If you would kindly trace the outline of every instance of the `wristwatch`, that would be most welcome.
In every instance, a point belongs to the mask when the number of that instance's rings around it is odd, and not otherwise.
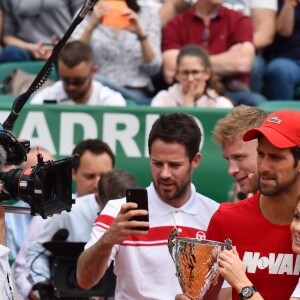
[[[251,298],[256,291],[257,293],[257,289],[253,286],[245,286],[245,288],[244,286],[239,294],[239,299],[242,300]]]

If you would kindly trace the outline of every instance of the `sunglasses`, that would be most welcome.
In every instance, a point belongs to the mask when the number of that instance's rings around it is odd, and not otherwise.
[[[75,86],[80,86],[84,84],[90,77],[90,75],[84,78],[71,78],[73,79],[67,78],[61,78],[62,81],[64,85],[68,86],[72,85]]]

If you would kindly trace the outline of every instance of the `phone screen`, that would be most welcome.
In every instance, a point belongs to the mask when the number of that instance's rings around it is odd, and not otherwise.
[[[138,204],[138,208],[136,209],[143,209],[148,211],[148,197],[147,190],[145,189],[127,189],[126,192],[126,202],[133,202]],[[129,220],[144,221],[149,222],[149,215],[145,215],[147,216],[138,216],[134,218],[133,218]],[[146,230],[146,231],[150,228],[146,227],[140,227],[134,229],[141,230]]]
[[[127,16],[123,15],[122,13],[127,7],[128,9],[127,3],[124,1],[119,1],[109,0],[105,2],[107,2],[111,9],[111,11],[107,14],[103,16],[102,21],[102,25],[115,27],[122,28],[128,28],[130,25],[130,21]]]

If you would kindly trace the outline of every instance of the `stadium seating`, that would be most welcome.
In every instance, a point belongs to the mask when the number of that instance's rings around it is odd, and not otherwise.
[[[274,100],[272,101],[267,101],[260,104],[259,103],[259,108],[272,112],[273,111],[287,109],[300,110],[300,101],[294,100]]]

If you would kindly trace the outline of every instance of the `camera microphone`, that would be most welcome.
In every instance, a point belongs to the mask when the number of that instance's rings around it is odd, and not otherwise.
[[[62,228],[58,230],[53,236],[51,240],[53,242],[57,242],[66,241],[69,235],[69,231],[65,228]]]

